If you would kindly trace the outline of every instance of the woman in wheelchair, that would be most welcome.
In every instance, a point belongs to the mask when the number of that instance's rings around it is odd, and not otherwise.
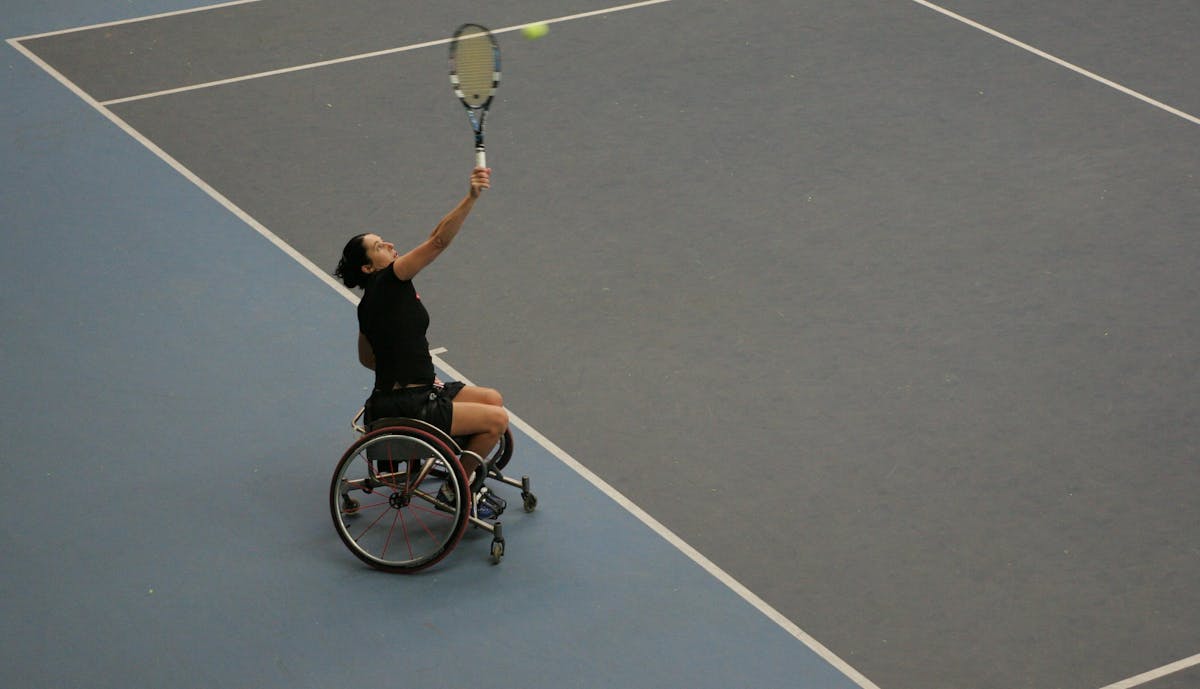
[[[358,341],[359,362],[375,372],[374,389],[366,404],[365,422],[388,417],[406,417],[426,421],[455,437],[469,436],[460,462],[468,477],[479,470],[483,457],[487,457],[508,429],[508,418],[500,393],[494,389],[453,383],[441,384],[436,378],[426,336],[430,318],[411,280],[443,252],[459,232],[481,193],[490,187],[490,169],[477,168],[471,173],[469,190],[462,200],[436,225],[429,237],[405,254],[398,254],[393,244],[372,233],[356,235],[346,244],[334,275],[349,288],[362,288],[363,296],[357,309],[359,326]]]

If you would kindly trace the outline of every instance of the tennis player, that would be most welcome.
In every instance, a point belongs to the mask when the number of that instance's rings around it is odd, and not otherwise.
[[[501,394],[495,389],[437,381],[426,335],[430,320],[412,280],[446,250],[459,232],[481,193],[490,187],[490,169],[478,167],[472,171],[468,193],[435,227],[429,237],[407,253],[400,255],[393,244],[372,233],[355,235],[345,246],[334,275],[349,288],[363,288],[363,295],[358,308],[358,354],[361,364],[375,372],[374,389],[366,404],[365,421],[395,416],[427,421],[453,436],[470,436],[461,462],[469,478],[480,467],[481,459],[493,450],[509,425]]]

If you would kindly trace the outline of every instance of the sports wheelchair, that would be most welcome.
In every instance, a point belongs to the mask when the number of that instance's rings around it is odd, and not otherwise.
[[[486,485],[489,480],[521,489],[524,511],[535,511],[538,499],[531,491],[528,475],[516,480],[502,474],[513,453],[512,433],[507,430],[491,455],[484,459],[471,486],[460,461],[463,452],[459,441],[429,423],[409,418],[382,418],[364,426],[362,408],[350,424],[360,436],[340,458],[331,481],[329,499],[331,514],[338,536],[357,558],[376,569],[399,573],[414,573],[436,564],[455,548],[469,523],[492,533],[491,560],[496,565],[504,555],[505,543],[499,516],[507,504]]]

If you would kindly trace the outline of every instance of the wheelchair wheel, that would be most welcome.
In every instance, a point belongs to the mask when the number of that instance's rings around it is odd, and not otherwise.
[[[513,438],[510,430],[506,429],[504,434],[500,439],[487,460],[487,465],[500,472],[507,465],[513,454]],[[469,439],[465,436],[460,436],[453,439],[458,445],[465,447]]]
[[[464,472],[454,452],[436,435],[417,427],[391,426],[366,434],[350,446],[337,464],[330,486],[330,508],[335,528],[340,538],[355,556],[372,567],[389,572],[412,573],[436,564],[456,546],[465,531],[471,502]]]
[[[510,430],[506,429],[492,454],[488,464],[497,470],[503,470],[507,465],[513,454],[513,438]]]

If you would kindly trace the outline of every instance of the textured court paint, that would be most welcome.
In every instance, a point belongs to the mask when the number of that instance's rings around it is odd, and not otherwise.
[[[1171,658],[1193,653],[1195,555],[1173,546],[1178,516],[1196,510],[1187,446],[1194,434],[1194,258],[1195,126],[914,4],[844,3],[817,15],[754,4],[724,17],[714,3],[692,23],[657,33],[674,4],[560,27],[549,41],[509,43],[504,50],[525,75],[508,80],[491,138],[496,185],[436,274],[421,280],[422,296],[435,312],[435,338],[474,379],[501,388],[511,405],[600,476],[883,687],[1101,685],[1143,670],[1166,647]],[[443,50],[429,50],[211,90],[113,107],[279,232],[302,253],[328,266],[345,238],[329,227],[382,228],[399,243],[445,211],[468,160],[451,150],[465,129],[447,101]],[[581,86],[590,68],[567,59],[581,41],[612,69],[595,100]],[[765,69],[802,85],[766,108],[756,75]],[[697,69],[646,69],[663,52],[701,62]],[[757,31],[768,20],[807,39],[781,48],[776,34]],[[584,186],[570,174],[582,156],[596,185]],[[385,98],[362,83],[398,85],[405,97]],[[797,538],[744,537],[779,533],[781,524],[803,531]],[[565,123],[587,120],[589,138],[574,137]],[[802,167],[780,176],[780,159],[805,161]],[[474,288],[480,265],[489,267],[486,289]],[[220,137],[197,136],[220,121]],[[703,38],[708,53],[688,53]]]
[[[28,0],[7,0],[4,6],[5,12],[0,21],[0,38],[30,37],[56,34],[88,27],[112,26],[132,21],[141,22],[145,17],[154,14],[190,13],[213,6],[184,0],[98,0],[91,2]],[[253,3],[261,0],[246,0]]]
[[[1185,112],[1069,62],[982,24],[962,16],[926,0],[911,0],[914,2],[1017,47],[1118,91],[1194,124],[1200,124],[1200,118]]]
[[[840,647],[887,669],[877,679],[911,676],[965,686],[1070,685],[1071,678],[1094,677],[1087,689],[1195,651],[1187,636],[1194,561],[1171,544],[1179,514],[1189,514],[1189,472],[1179,471],[1171,486],[1152,483],[1169,464],[1195,409],[1175,393],[1187,379],[1193,317],[1159,318],[1190,294],[1168,278],[1196,252],[1170,230],[1195,215],[1188,125],[915,6],[877,23],[856,21],[853,3],[804,17],[803,41],[777,51],[766,36],[725,21],[715,43],[723,58],[705,80],[736,77],[743,54],[756,68],[804,79],[802,116],[769,107],[770,119],[733,107],[734,97],[691,106],[684,139],[654,126],[679,114],[637,96],[663,88],[652,58],[619,41],[654,24],[601,26],[591,49],[622,48],[607,64],[636,63],[642,90],[609,89],[591,114],[592,140],[579,143],[606,184],[577,199],[568,185],[572,154],[556,159],[554,133],[567,114],[561,86],[535,69],[510,93],[510,140],[498,136],[508,194],[495,194],[480,216],[489,229],[458,248],[446,271],[485,263],[525,274],[492,286],[474,303],[434,283],[426,295],[486,323],[489,310],[506,309],[483,337],[465,327],[442,330],[458,364],[506,390],[506,397],[611,481],[643,492],[638,500],[678,530],[800,619],[837,628]],[[677,266],[710,271],[718,258],[736,258],[717,292],[703,291],[709,311],[756,289],[757,262],[697,231],[728,215],[690,195],[674,210],[693,225],[677,236],[671,224],[638,235],[638,247],[663,249],[663,233],[690,250],[636,265],[663,278],[646,286],[611,253],[647,207],[638,192],[661,185],[679,165],[729,203],[756,198],[751,210],[776,209],[805,221],[799,256],[813,255],[806,267],[825,278],[803,291],[804,309],[771,299],[778,322],[752,319],[753,302],[732,317],[746,341],[723,364],[743,369],[728,385],[687,388],[693,374],[677,365],[727,344],[697,328],[698,349],[678,343],[671,318],[621,324],[634,346],[587,322],[612,317],[617,297],[652,314],[692,313],[686,301],[668,301]],[[801,482],[770,473],[790,493],[783,503],[765,485],[723,496],[715,520],[697,499],[736,449],[751,484],[768,469],[745,441],[729,447],[733,424],[704,423],[723,432],[687,458],[695,467],[682,473],[668,464],[681,443],[662,443],[674,409],[655,393],[721,402],[735,416],[749,392],[796,381],[796,369],[775,361],[772,340],[820,363],[798,389],[821,414],[788,414],[790,426],[771,430],[775,448],[792,445],[795,427],[809,431]],[[283,102],[302,107],[285,89],[236,89],[242,103],[198,98],[132,113],[144,123],[164,122],[172,150],[208,148],[229,189],[254,189],[266,217],[279,218],[298,197],[272,199],[268,178],[303,191],[308,180],[279,170],[276,144],[239,125]],[[1079,22],[1038,44],[1072,56],[1082,34],[1153,67],[1159,46]],[[756,513],[802,513],[811,538],[744,542]],[[371,209],[372,189],[352,168],[334,170],[323,191],[359,184],[347,207],[369,221],[403,216],[390,206]],[[797,183],[814,193],[793,197],[738,154],[745,151],[761,161],[803,160]],[[217,124],[223,138],[251,135],[267,174],[196,134]],[[370,99],[307,80],[289,82],[340,107],[371,105]],[[960,329],[943,327],[963,298],[1001,309],[992,321],[965,318]],[[431,185],[383,183],[385,193],[434,198],[452,178],[433,169]],[[337,111],[317,130],[348,135],[347,121],[371,129],[370,109]],[[1112,432],[1107,445],[1077,433],[1106,400],[1118,413],[1098,416]],[[388,104],[386,128],[411,127],[429,113]],[[298,219],[269,225],[288,228],[317,257],[329,255]],[[397,78],[395,67],[364,65],[335,79]],[[780,122],[805,124],[765,149],[756,134]],[[699,29],[663,38],[667,46],[694,46],[711,14],[696,13]],[[549,191],[544,228],[523,202],[533,190]],[[727,89],[751,105],[763,89],[749,77]],[[826,564],[858,559],[875,569],[835,568],[832,578],[812,575]],[[859,328],[821,356],[842,317]],[[782,233],[766,233],[772,259],[791,254]],[[445,145],[415,146],[411,159],[441,160]],[[190,112],[197,127],[174,126],[194,140],[170,137],[171,119]],[[914,345],[941,355],[951,367],[930,370]],[[525,53],[550,59],[566,44],[542,42]],[[848,582],[844,590],[795,603],[833,580]],[[604,410],[592,428],[573,427],[582,409]],[[606,275],[569,261],[574,252],[604,263]],[[556,248],[566,260],[521,263],[523,250],[552,256]],[[336,191],[326,197],[335,218],[352,219]],[[942,238],[923,264],[907,249]],[[841,290],[854,308],[851,318],[827,298]],[[296,122],[277,115],[274,123],[298,142]],[[827,63],[829,42],[846,46],[845,60]],[[624,452],[631,444],[654,449],[636,463]],[[1089,325],[1124,325],[1088,341]],[[1130,264],[1148,267],[1136,280],[1118,279]],[[939,455],[960,460],[968,447],[971,461],[931,467]],[[1013,281],[1000,269],[1024,249]],[[511,338],[513,328],[541,336],[547,344]],[[965,410],[984,410],[961,428],[952,422]],[[376,137],[359,164],[392,141]],[[449,127],[426,139],[450,142],[458,127]],[[520,104],[552,102],[557,109],[530,112]],[[928,581],[939,605],[909,582]],[[765,275],[783,284],[790,278],[770,264]],[[673,150],[662,167],[646,151]],[[980,227],[1009,229],[996,243]],[[1001,343],[1025,352],[1020,367]],[[1082,607],[1090,591],[1114,593]],[[1054,319],[1081,332],[1047,330]],[[783,12],[771,24],[786,27],[794,18]],[[580,360],[606,375],[587,378]],[[578,317],[564,320],[556,296]],[[1004,3],[986,3],[987,11],[1005,15]],[[622,203],[588,205],[617,193]],[[791,69],[798,50],[809,70]],[[715,173],[738,171],[740,186]],[[591,400],[569,394],[585,383]],[[823,427],[848,434],[831,442]],[[785,325],[805,323],[801,338]],[[995,491],[1019,501],[1015,511]],[[1067,305],[1044,298],[1051,288]]]
[[[442,566],[421,577],[390,577],[364,569],[336,542],[324,508],[324,490],[336,456],[350,440],[344,423],[365,394],[366,376],[352,360],[353,311],[343,299],[246,226],[244,219],[136,140],[24,62],[4,77],[21,103],[4,111],[9,130],[24,133],[2,142],[10,167],[2,197],[12,229],[3,235],[3,448],[2,519],[19,529],[5,530],[4,582],[23,594],[3,596],[5,628],[20,629],[0,651],[0,667],[20,686],[329,686],[349,680],[377,684],[395,680],[395,663],[403,663],[406,681],[421,684],[563,686],[727,687],[742,682],[853,689],[851,682],[520,433],[517,462],[532,475],[543,505],[535,515],[507,514],[509,552],[501,567],[487,565],[485,540],[474,532]],[[43,248],[63,247],[77,268],[47,275],[41,262],[27,260]],[[462,636],[472,637],[471,663],[460,663]]]
[[[1133,689],[1137,687],[1145,687],[1149,689],[1167,689],[1168,683],[1174,685],[1175,681],[1187,683],[1177,685],[1181,687],[1194,687],[1200,676],[1200,672],[1195,669],[1200,666],[1200,653],[1165,665],[1104,687],[1101,689]]]
[[[665,539],[669,543],[799,641],[863,689],[878,689],[871,681],[704,556],[644,511],[518,418],[517,423],[521,425],[555,456]],[[272,232],[112,112],[25,47],[21,41],[11,39],[9,43],[53,76],[65,86],[228,210],[320,280],[351,301],[356,302],[355,296]],[[668,0],[656,0],[619,7],[616,11],[661,3]],[[601,11],[554,19],[559,22],[596,15]]]
[[[236,83],[256,79],[264,78],[373,58],[419,49],[448,44],[451,38],[444,38],[434,40],[337,58],[328,60],[207,82],[102,101],[102,105],[113,105]],[[543,20],[541,24],[559,23],[659,4],[672,0],[648,0],[643,2],[611,7],[599,10]],[[493,34],[498,35],[522,29],[529,24],[493,29]]]
[[[23,41],[91,30],[112,28],[129,24],[151,21],[193,13],[243,5],[262,0],[231,0],[226,2],[184,9],[168,11],[156,14],[139,16],[121,20],[103,22],[17,37],[16,40]]]
[[[873,682],[783,615],[644,510],[547,438],[518,416],[510,412],[511,424],[602,493],[611,499],[685,556],[800,642],[862,689],[879,689]],[[440,368],[447,371],[453,379],[470,383],[467,378],[436,357],[437,352],[433,352]]]
[[[1169,105],[1000,32],[925,0],[911,0],[914,2],[1056,64],[1190,122],[1200,125],[1200,118]],[[112,105],[224,85],[322,67],[440,45],[447,43],[449,39],[440,39],[431,41],[280,69],[134,95],[103,101],[102,105]],[[539,24],[557,23],[659,4],[671,0],[650,0],[642,2],[590,12],[543,20]],[[506,27],[494,31],[496,35],[525,28],[528,24]]]

